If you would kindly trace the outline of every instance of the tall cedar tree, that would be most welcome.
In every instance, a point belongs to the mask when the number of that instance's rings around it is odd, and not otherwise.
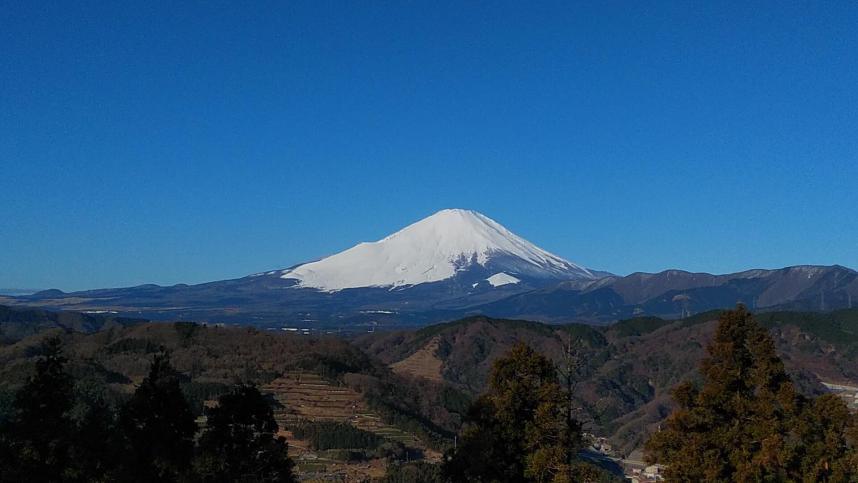
[[[469,410],[468,419],[457,449],[448,457],[443,469],[445,477],[453,481],[494,482],[564,482],[595,478],[588,466],[579,463],[569,464],[568,455],[581,440],[580,427],[575,421],[570,423],[566,406],[570,401],[562,389],[553,363],[524,344],[519,344],[513,348],[507,356],[496,361],[491,374],[487,393],[478,398]]]
[[[13,407],[15,413],[7,428],[3,432],[4,441],[0,464],[0,481],[32,481],[36,482],[75,481],[75,472],[71,467],[72,460],[70,452],[75,428],[68,415],[73,405],[73,379],[64,370],[66,359],[62,354],[62,344],[58,337],[50,337],[43,342],[41,350],[42,354],[36,363],[36,371],[16,395]]]
[[[79,422],[71,450],[74,463],[77,467],[82,481],[90,482],[115,481],[120,477],[119,471],[123,453],[122,436],[114,410],[107,403],[103,398],[99,397],[88,404]]]
[[[744,307],[740,306],[735,310],[723,313],[713,339],[707,348],[707,357],[701,362],[702,388],[687,382],[679,385],[672,393],[678,407],[646,444],[647,461],[666,464],[665,475],[670,481],[853,481],[858,475],[855,452],[855,421],[843,402],[831,394],[811,400],[798,394],[775,350],[774,341]]]
[[[200,481],[210,483],[255,482],[288,483],[296,481],[292,472],[293,462],[288,458],[285,438],[276,436],[278,429],[270,404],[254,386],[238,386],[233,392],[221,396],[216,407],[207,409],[207,420],[206,429],[199,440],[199,454],[196,459],[195,471]]]
[[[120,422],[128,444],[124,480],[129,481],[166,482],[178,481],[186,477],[191,465],[194,446],[194,438],[197,428],[192,412],[180,389],[178,373],[171,367],[168,354],[163,353],[155,356],[148,374],[121,412]]]

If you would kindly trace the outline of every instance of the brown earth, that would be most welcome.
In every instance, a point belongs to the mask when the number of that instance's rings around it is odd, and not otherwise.
[[[440,339],[439,337],[433,337],[423,348],[418,350],[408,357],[390,365],[391,369],[396,373],[405,376],[420,377],[437,382],[443,382],[442,370],[443,362],[437,355]]]

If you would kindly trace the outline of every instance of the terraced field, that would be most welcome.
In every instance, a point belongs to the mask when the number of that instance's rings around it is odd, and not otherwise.
[[[383,422],[380,417],[368,409],[360,394],[349,388],[332,384],[315,374],[303,372],[291,372],[263,387],[263,391],[272,394],[280,405],[275,411],[275,418],[280,426],[287,429],[300,420],[345,422],[357,427],[377,434],[388,439],[401,442],[409,447],[422,448],[422,443],[413,436]]]
[[[289,428],[301,420],[343,422],[364,430],[372,432],[389,440],[400,442],[409,447],[421,449],[429,460],[440,460],[440,455],[424,446],[417,438],[395,427],[385,424],[378,415],[369,410],[358,392],[346,387],[333,384],[315,374],[304,372],[290,372],[260,388],[265,393],[271,394],[280,405],[275,410],[275,418],[290,446],[290,453],[297,462],[299,473],[309,474],[321,471],[330,472],[339,468],[343,472],[353,474],[355,470],[364,467],[373,473],[377,472],[377,464],[345,465],[341,462],[325,458],[324,452],[317,452],[307,447],[305,442],[295,439]]]

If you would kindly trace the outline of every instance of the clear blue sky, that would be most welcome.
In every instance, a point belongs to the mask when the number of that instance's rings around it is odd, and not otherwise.
[[[288,266],[381,237],[443,207],[479,209],[542,247],[587,266],[622,273],[673,268],[718,272],[806,263],[858,266],[858,11],[857,2],[555,2],[58,2],[3,1],[0,10],[0,286],[73,289],[153,283],[203,282]]]

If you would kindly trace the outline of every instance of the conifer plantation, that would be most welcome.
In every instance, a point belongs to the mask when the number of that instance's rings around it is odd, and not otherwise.
[[[653,435],[646,445],[648,461],[664,464],[666,477],[670,481],[856,481],[858,477],[858,424],[842,400],[833,394],[811,397],[801,396],[786,373],[769,334],[743,306],[722,315],[713,339],[707,348],[707,355],[700,365],[702,385],[686,382],[675,388],[673,396],[678,408],[661,426],[661,430]]]
[[[278,429],[268,402],[255,387],[238,386],[230,393],[220,396],[217,406],[207,409],[207,426],[200,431],[179,384],[179,376],[170,364],[169,355],[162,353],[154,357],[148,375],[125,404],[113,409],[101,397],[79,398],[75,392],[75,381],[64,369],[66,362],[59,339],[51,336],[43,344],[35,373],[16,394],[11,417],[0,425],[0,481],[57,482],[272,482],[293,482],[294,478],[285,440],[275,436]]]

